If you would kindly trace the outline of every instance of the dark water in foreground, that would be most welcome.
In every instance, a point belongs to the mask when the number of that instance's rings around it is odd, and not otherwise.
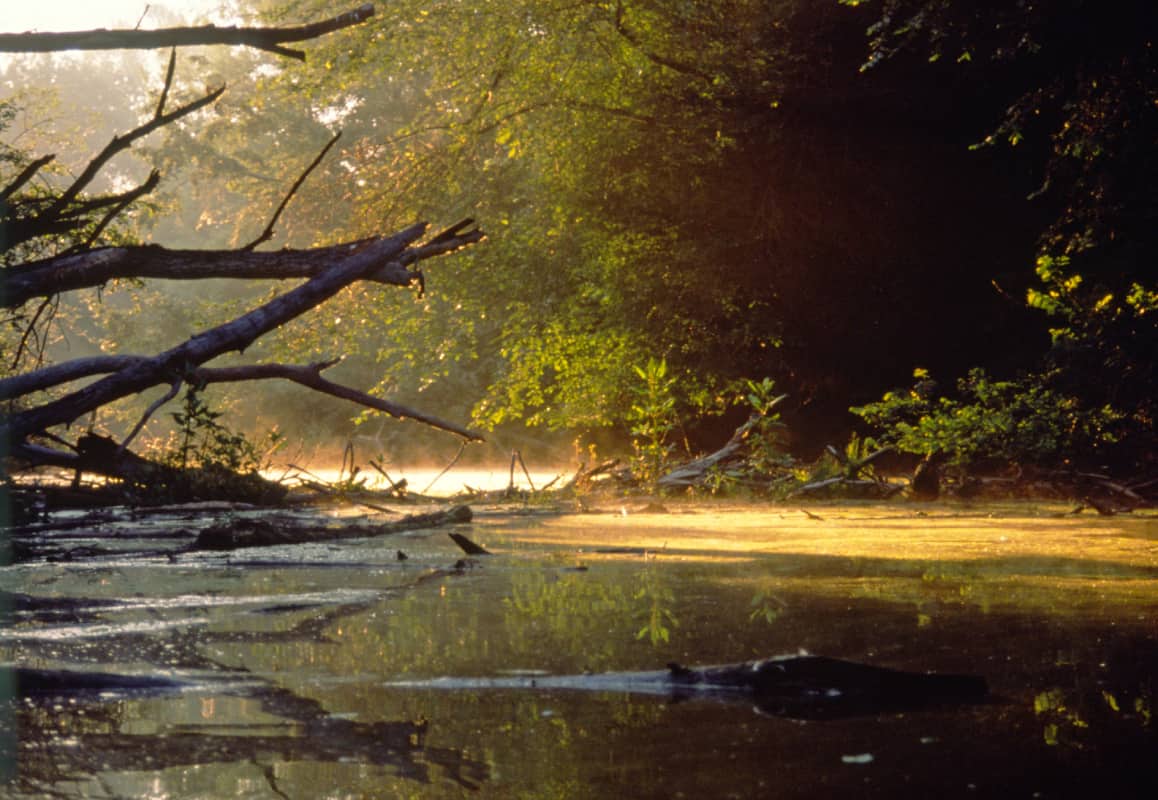
[[[151,548],[176,547],[208,519],[186,515],[75,531],[56,543],[56,558],[0,568],[0,585],[9,605],[0,634],[0,661],[22,668],[169,678],[180,686],[75,687],[14,698],[0,727],[0,796],[166,798],[457,798],[1158,797],[1158,721],[1153,718],[1158,656],[1158,516],[1056,517],[1057,508],[1023,506],[980,509],[893,507],[811,507],[818,520],[790,508],[556,517],[481,513],[471,526],[456,528],[496,553],[467,564],[444,531],[219,554],[116,556],[115,531],[149,534]],[[898,669],[979,674],[989,680],[994,703],[819,720],[760,713],[746,702],[684,701],[624,692],[478,688],[476,682],[422,684],[432,678],[511,677],[663,668],[665,663],[718,664],[801,650]]]

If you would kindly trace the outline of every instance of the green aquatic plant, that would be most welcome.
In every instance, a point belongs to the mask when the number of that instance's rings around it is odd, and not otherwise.
[[[670,374],[666,360],[649,358],[645,366],[635,366],[634,370],[640,381],[633,389],[634,400],[627,415],[634,450],[633,467],[636,475],[644,484],[652,484],[659,478],[670,463],[674,448],[672,438],[677,426],[675,386],[676,378]]]

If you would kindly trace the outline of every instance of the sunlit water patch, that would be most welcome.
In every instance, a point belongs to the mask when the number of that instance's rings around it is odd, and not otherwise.
[[[32,667],[178,676],[195,687],[178,694],[22,704],[13,708],[20,739],[0,746],[19,766],[6,785],[10,796],[303,797],[774,797],[1152,797],[1158,788],[1153,692],[1158,666],[1158,527],[1154,516],[1065,518],[1055,508],[809,507],[818,520],[786,506],[722,512],[671,503],[672,514],[638,513],[630,503],[609,513],[564,517],[482,514],[458,529],[495,554],[466,559],[442,529],[263,554],[104,566],[45,562],[0,570],[0,587],[55,609],[44,617],[14,615],[0,642],[0,661]],[[800,650],[893,669],[979,675],[988,681],[995,702],[807,721],[763,713],[754,703],[681,702],[635,690],[623,674],[756,659]]]

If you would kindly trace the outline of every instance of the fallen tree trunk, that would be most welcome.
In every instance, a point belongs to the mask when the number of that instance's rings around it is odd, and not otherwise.
[[[727,443],[715,452],[677,467],[657,480],[657,486],[661,488],[682,488],[701,485],[712,470],[717,470],[727,464],[743,460],[748,448],[747,440],[750,430],[760,415],[754,413],[745,424],[736,429]]]
[[[417,224],[393,236],[379,240],[302,285],[227,323],[204,332],[156,356],[128,366],[109,376],[61,398],[38,407],[14,413],[0,424],[0,439],[18,443],[53,426],[68,423],[106,404],[157,385],[166,385],[185,378],[191,369],[227,352],[244,350],[260,336],[298,316],[332,296],[349,284],[397,259],[405,248],[420,237],[426,228],[426,224]]]
[[[303,250],[285,249],[278,251],[225,250],[220,251],[169,249],[154,245],[107,247],[25,263],[4,270],[5,286],[0,299],[0,308],[18,308],[32,298],[48,297],[61,292],[102,286],[110,280],[153,278],[176,280],[196,280],[210,278],[286,280],[317,277],[338,262],[353,256],[381,240],[372,238],[336,245]],[[411,264],[480,241],[483,233],[474,230],[412,248],[396,259],[385,261],[359,279],[395,286],[406,286],[416,281],[418,274],[408,269]]]

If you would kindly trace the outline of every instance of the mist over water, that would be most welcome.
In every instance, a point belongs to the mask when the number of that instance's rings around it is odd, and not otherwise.
[[[444,470],[438,467],[388,468],[387,473],[396,483],[406,479],[408,491],[438,497],[447,497],[474,490],[483,491],[500,491],[512,486],[520,490],[540,490],[555,480],[554,488],[574,474],[574,468],[561,468],[553,470],[530,470],[530,482],[521,469],[516,469],[512,483],[509,465],[496,464],[490,467],[472,466],[452,469],[440,475]],[[306,478],[338,484],[350,476],[339,467],[310,469]],[[388,490],[390,485],[383,476],[369,470],[358,473],[358,480],[365,479],[365,488],[369,490]],[[285,474],[285,469],[274,469],[264,473],[267,478],[278,479]]]

